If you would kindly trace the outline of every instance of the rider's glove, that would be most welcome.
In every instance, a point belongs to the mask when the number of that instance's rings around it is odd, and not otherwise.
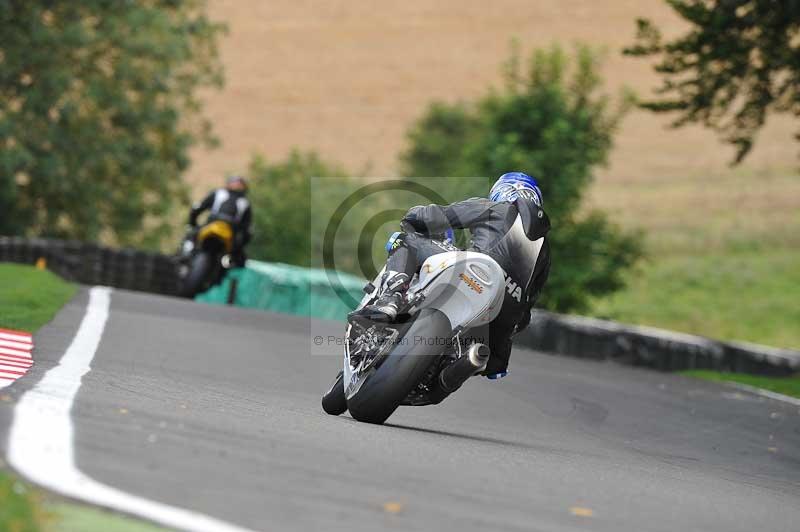
[[[423,234],[433,234],[443,232],[450,228],[448,221],[441,206],[433,204],[426,206],[416,206],[411,208],[402,219],[402,223],[412,226],[416,232]]]
[[[407,216],[401,220],[401,227],[404,231],[409,232],[415,232],[425,234],[427,233],[427,228],[425,222],[413,215],[411,216]]]

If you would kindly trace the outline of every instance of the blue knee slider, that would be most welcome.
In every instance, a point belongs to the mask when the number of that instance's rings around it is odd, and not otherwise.
[[[495,380],[500,379],[508,375],[508,371],[503,371],[498,373],[487,375],[487,378],[491,380]]]

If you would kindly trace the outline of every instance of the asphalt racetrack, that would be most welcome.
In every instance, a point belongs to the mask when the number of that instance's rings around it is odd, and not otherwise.
[[[319,400],[341,364],[341,348],[332,342],[314,348],[312,338],[341,335],[342,324],[221,307],[116,290],[111,293],[110,313],[90,369],[83,377],[69,415],[74,429],[74,452],[76,468],[95,481],[128,493],[254,530],[347,531],[406,530],[635,531],[800,531],[800,407],[710,383],[604,363],[551,356],[520,349],[513,353],[510,376],[497,382],[474,378],[441,406],[399,409],[384,426],[358,424],[348,416],[332,417],[323,413]],[[6,391],[0,405],[0,450],[5,458],[16,405],[61,360],[85,314],[89,293],[85,288],[36,337],[35,367]]]

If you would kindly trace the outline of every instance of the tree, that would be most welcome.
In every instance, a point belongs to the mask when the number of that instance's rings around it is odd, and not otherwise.
[[[619,230],[600,212],[582,213],[579,209],[582,196],[592,179],[592,168],[605,163],[617,125],[629,106],[630,98],[622,93],[616,107],[607,95],[597,93],[602,81],[598,73],[598,56],[586,47],[579,47],[572,61],[558,46],[547,50],[536,50],[524,66],[516,49],[506,67],[504,90],[493,90],[473,104],[433,104],[409,133],[409,147],[401,156],[402,171],[409,176],[486,176],[481,179],[453,179],[453,187],[462,187],[462,195],[484,195],[499,174],[514,170],[526,171],[539,179],[552,225],[551,238],[554,265],[541,302],[544,307],[559,311],[579,311],[587,309],[591,299],[623,287],[623,274],[641,254],[639,237]]]
[[[94,240],[101,236],[123,243],[155,244],[164,233],[174,200],[188,197],[180,174],[189,166],[188,149],[198,141],[211,142],[210,124],[201,117],[197,88],[221,85],[222,77],[215,39],[222,28],[206,17],[204,0],[177,0],[56,2],[47,0],[0,0],[0,200],[12,204],[3,213],[3,230]]]
[[[253,207],[255,235],[248,254],[255,259],[347,272],[372,279],[386,260],[385,244],[389,235],[400,229],[399,220],[409,208],[422,202],[435,201],[445,203],[456,200],[457,196],[443,196],[428,183],[398,179],[380,180],[351,177],[341,166],[323,159],[317,153],[294,150],[283,161],[269,162],[257,156],[250,165],[251,184],[249,197]]]
[[[293,150],[284,162],[269,163],[262,157],[257,157],[250,163],[251,187],[250,198],[253,208],[255,235],[248,251],[255,259],[293,264],[308,267],[312,266],[313,250],[320,247],[321,230],[311,230],[311,211],[315,206],[312,200],[311,178],[335,177],[346,180],[347,173],[337,165],[324,161],[317,153]],[[315,212],[315,218],[320,221],[328,219],[323,213]]]
[[[648,19],[639,19],[636,43],[623,52],[629,55],[643,57],[653,56],[660,59],[654,68],[662,77],[662,85],[656,92],[662,98],[642,102],[642,107],[660,113],[678,113],[672,126],[679,127],[688,123],[699,123],[716,131],[722,139],[736,147],[735,163],[741,162],[752,148],[757,133],[771,113],[788,113],[800,118],[800,3],[796,0],[665,0],[691,26],[688,32],[675,40],[664,42],[660,30]],[[800,131],[795,137],[800,140]]]
[[[18,223],[18,219],[12,214],[15,210],[16,200],[16,187],[13,177],[0,173],[0,235],[9,235],[18,234],[20,230]]]

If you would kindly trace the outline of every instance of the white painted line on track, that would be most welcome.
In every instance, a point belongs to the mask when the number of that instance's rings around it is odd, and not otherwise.
[[[9,436],[8,461],[18,472],[32,481],[61,494],[126,513],[139,516],[173,528],[206,532],[243,532],[247,529],[195,512],[171,506],[124,492],[96,481],[79,471],[75,462],[74,429],[70,413],[83,376],[89,372],[109,315],[111,288],[95,287],[91,290],[86,313],[72,342],[56,367],[49,370],[38,384],[23,394],[16,406]]]
[[[783,402],[796,406],[800,406],[800,399],[775,392],[743,384],[730,381],[724,381],[729,385],[740,390],[745,391],[764,397]]]

